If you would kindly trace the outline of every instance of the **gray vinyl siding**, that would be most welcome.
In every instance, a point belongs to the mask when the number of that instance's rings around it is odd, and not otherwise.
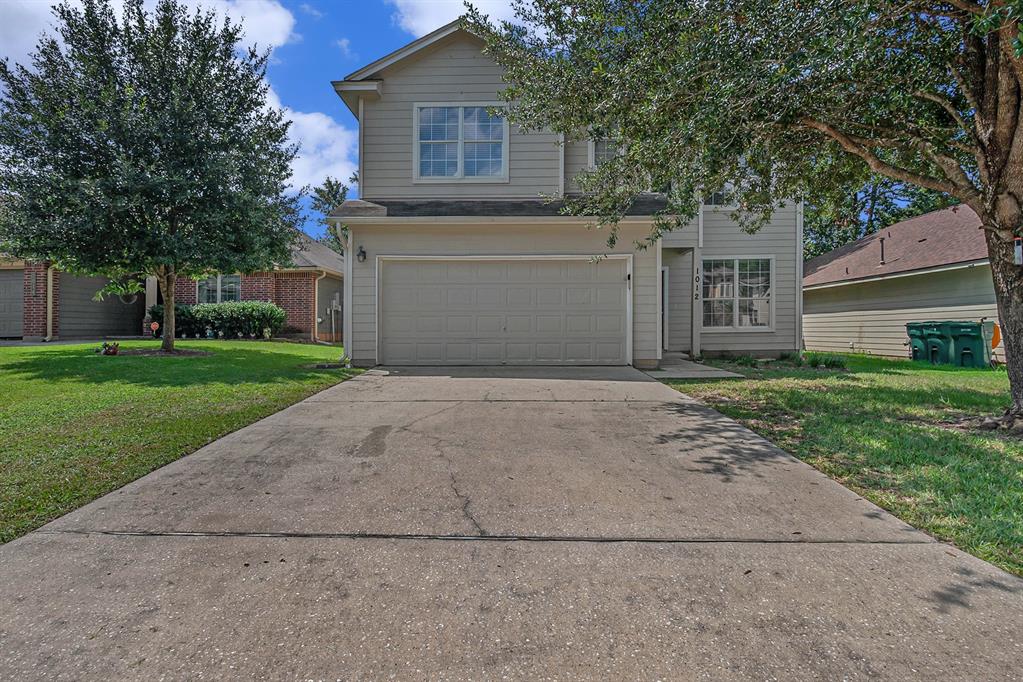
[[[701,345],[703,353],[712,354],[726,352],[736,354],[748,353],[769,355],[795,350],[797,343],[797,298],[800,292],[799,269],[802,248],[798,241],[797,218],[797,204],[791,202],[774,213],[770,222],[752,235],[743,232],[729,216],[729,210],[705,207],[703,213],[703,236],[702,259],[737,257],[774,257],[774,331],[757,331],[717,330],[705,327],[701,331]]]
[[[566,194],[578,194],[580,190],[575,178],[581,172],[588,168],[589,160],[588,140],[567,140],[564,146],[565,158],[564,166],[565,178],[565,188]]]
[[[371,365],[376,363],[377,290],[376,257],[391,255],[424,255],[447,256],[472,255],[600,255],[608,252],[604,235],[579,224],[548,224],[536,223],[485,225],[438,225],[396,225],[376,224],[364,227],[350,224],[353,243],[361,245],[367,252],[366,262],[352,264],[352,339],[345,344],[357,365]],[[648,231],[648,225],[622,226],[622,237],[612,253],[633,253],[632,305],[633,309],[633,362],[656,361],[659,341],[657,337],[658,318],[657,297],[658,280],[657,253],[653,248],[640,251],[633,251],[632,242]]]
[[[998,319],[997,307],[989,265],[981,265],[970,268],[924,274],[804,291],[803,329],[806,348],[812,350],[843,352],[858,352],[898,358],[907,358],[905,323],[909,322],[926,321]],[[1000,345],[995,356],[1003,358],[1003,351]]]
[[[514,125],[510,129],[508,154],[509,162],[509,181],[489,182],[414,183],[413,162],[413,113],[415,104],[451,102],[499,102],[498,93],[507,86],[502,80],[503,70],[480,50],[481,44],[461,33],[455,35],[378,74],[383,80],[383,94],[377,101],[366,99],[362,119],[362,174],[360,185],[361,197],[366,200],[407,199],[497,199],[520,198],[537,199],[542,194],[555,194],[559,188],[560,150],[557,135],[544,133],[524,134]]]
[[[83,338],[100,338],[110,336],[136,336],[142,334],[142,322],[145,312],[144,296],[140,294],[134,303],[129,304],[123,303],[118,296],[108,296],[102,301],[93,300],[94,295],[109,281],[99,277],[80,277],[61,272],[59,282],[59,336],[64,339]]]

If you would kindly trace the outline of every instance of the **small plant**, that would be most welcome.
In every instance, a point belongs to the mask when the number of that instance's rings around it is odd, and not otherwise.
[[[830,369],[845,369],[847,364],[846,358],[844,356],[834,355],[828,355],[823,358],[823,366]]]
[[[756,358],[749,354],[745,354],[739,356],[734,359],[734,362],[739,365],[754,368],[758,367],[758,362]]]
[[[96,353],[103,355],[116,356],[119,352],[119,343],[115,342],[103,342],[100,348],[96,350]]]
[[[816,353],[808,353],[805,357],[806,364],[810,367],[815,369],[823,366],[824,362],[824,357]]]
[[[802,354],[798,352],[787,352],[780,354],[778,360],[781,362],[786,362],[798,367],[804,365],[804,360]]]

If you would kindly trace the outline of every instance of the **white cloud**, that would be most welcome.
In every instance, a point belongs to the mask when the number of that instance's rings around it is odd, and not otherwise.
[[[394,20],[404,30],[417,37],[427,34],[452,21],[465,13],[464,0],[386,0],[395,7]],[[514,13],[508,0],[472,0],[472,4],[478,8],[493,21],[514,18]]]
[[[351,44],[349,38],[342,38],[335,41],[335,44],[346,58],[354,58],[355,56],[351,49]]]
[[[225,13],[243,26],[246,45],[256,44],[263,48],[276,48],[301,39],[294,31],[296,19],[278,0],[185,0],[190,7],[201,7],[212,10],[222,17]],[[0,4],[0,57],[6,57],[16,62],[26,63],[29,54],[34,50],[41,33],[52,33],[53,17],[51,7],[56,4],[56,0],[3,0]],[[115,12],[120,16],[121,10],[120,3],[115,1]],[[147,0],[146,6],[151,9],[155,4],[155,0]]]
[[[286,117],[293,121],[289,133],[291,141],[300,144],[299,153],[292,166],[293,172],[292,183],[296,189],[321,184],[325,177],[331,176],[345,183],[357,168],[358,132],[345,127],[326,114],[319,112],[301,112],[282,105],[278,95],[271,89],[268,103],[272,106],[283,109]]]
[[[323,12],[308,3],[303,3],[299,5],[299,9],[303,12],[316,19],[322,19],[325,15]]]

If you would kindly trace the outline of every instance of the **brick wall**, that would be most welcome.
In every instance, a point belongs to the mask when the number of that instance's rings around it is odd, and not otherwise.
[[[241,276],[240,293],[241,300],[246,301],[255,301],[272,302],[275,294],[275,281],[274,273],[270,272],[264,272]]]
[[[48,263],[26,262],[23,271],[23,338],[44,338],[47,334],[47,277]],[[57,270],[53,272],[53,338],[59,337],[60,285],[60,274]]]
[[[179,305],[191,305],[197,303],[197,286],[196,281],[186,277],[179,277],[175,282],[175,302]]]
[[[276,272],[274,276],[275,289],[273,302],[284,309],[287,315],[286,325],[310,336],[312,335],[315,310],[315,288],[314,283],[316,275],[311,272]]]

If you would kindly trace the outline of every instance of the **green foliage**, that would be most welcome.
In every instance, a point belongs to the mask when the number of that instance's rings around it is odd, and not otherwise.
[[[110,0],[85,0],[54,7],[54,34],[42,36],[28,65],[0,63],[0,185],[5,193],[0,232],[4,249],[19,257],[55,261],[65,270],[117,277],[127,274],[199,276],[208,272],[260,271],[288,261],[298,219],[298,198],[288,190],[291,165],[298,149],[288,140],[288,124],[281,110],[269,106],[265,73],[270,52],[241,51],[242,28],[203,10],[190,10],[181,0],[159,0],[150,12],[140,0],[126,0],[119,19]]]
[[[823,367],[830,369],[845,369],[847,365],[847,361],[845,357],[840,355],[834,355],[828,354],[823,357]]]
[[[808,201],[805,208],[804,237],[804,258],[808,260],[903,220],[960,203],[951,196],[873,174],[866,174],[866,180],[859,177],[851,179],[848,185],[836,187],[834,191],[817,195]]]
[[[797,367],[802,366],[804,363],[803,355],[799,352],[786,352],[779,355],[779,362],[787,363]]]
[[[242,338],[264,338],[265,330],[269,329],[271,335],[277,335],[285,328],[286,312],[274,303],[253,301],[241,302],[205,303],[193,305],[176,305],[176,331],[178,336],[195,337],[198,333],[202,338],[211,335],[216,338],[237,339],[240,333]],[[162,319],[164,306],[156,305],[150,308],[149,314],[152,319]]]
[[[339,253],[344,253],[345,238],[347,234],[347,227],[342,225],[339,233],[337,224],[330,223],[327,219],[331,212],[340,207],[347,198],[349,187],[334,178],[327,176],[322,185],[314,188],[311,195],[311,209],[320,214],[320,222],[326,227],[326,233],[318,240]],[[357,176],[353,175],[350,181],[355,181]]]
[[[758,363],[757,359],[753,356],[748,354],[738,355],[734,360],[735,364],[743,366],[752,367],[757,367]]]
[[[807,353],[804,357],[806,365],[815,369],[822,367],[824,364],[824,356],[817,353]]]
[[[623,151],[615,159],[581,175],[578,182],[590,194],[570,203],[569,209],[614,225],[637,195],[671,181],[668,205],[654,231],[683,226],[697,212],[699,195],[721,188],[740,209],[733,214],[748,230],[755,230],[785,201],[800,196],[815,201],[866,182],[868,171],[952,195],[979,206],[984,184],[995,178],[979,171],[978,160],[987,152],[975,143],[971,98],[984,90],[983,61],[976,62],[969,37],[980,30],[973,6],[982,9],[989,3],[968,3],[969,10],[936,0],[846,2],[838,0],[780,3],[773,0],[708,0],[704,2],[669,0],[581,0],[566,12],[563,0],[536,0],[516,5],[517,22],[493,25],[478,11],[469,12],[468,29],[486,40],[488,53],[507,70],[510,118],[530,130],[550,129],[572,139],[609,136]],[[966,92],[952,75],[951,64],[965,80]]]

